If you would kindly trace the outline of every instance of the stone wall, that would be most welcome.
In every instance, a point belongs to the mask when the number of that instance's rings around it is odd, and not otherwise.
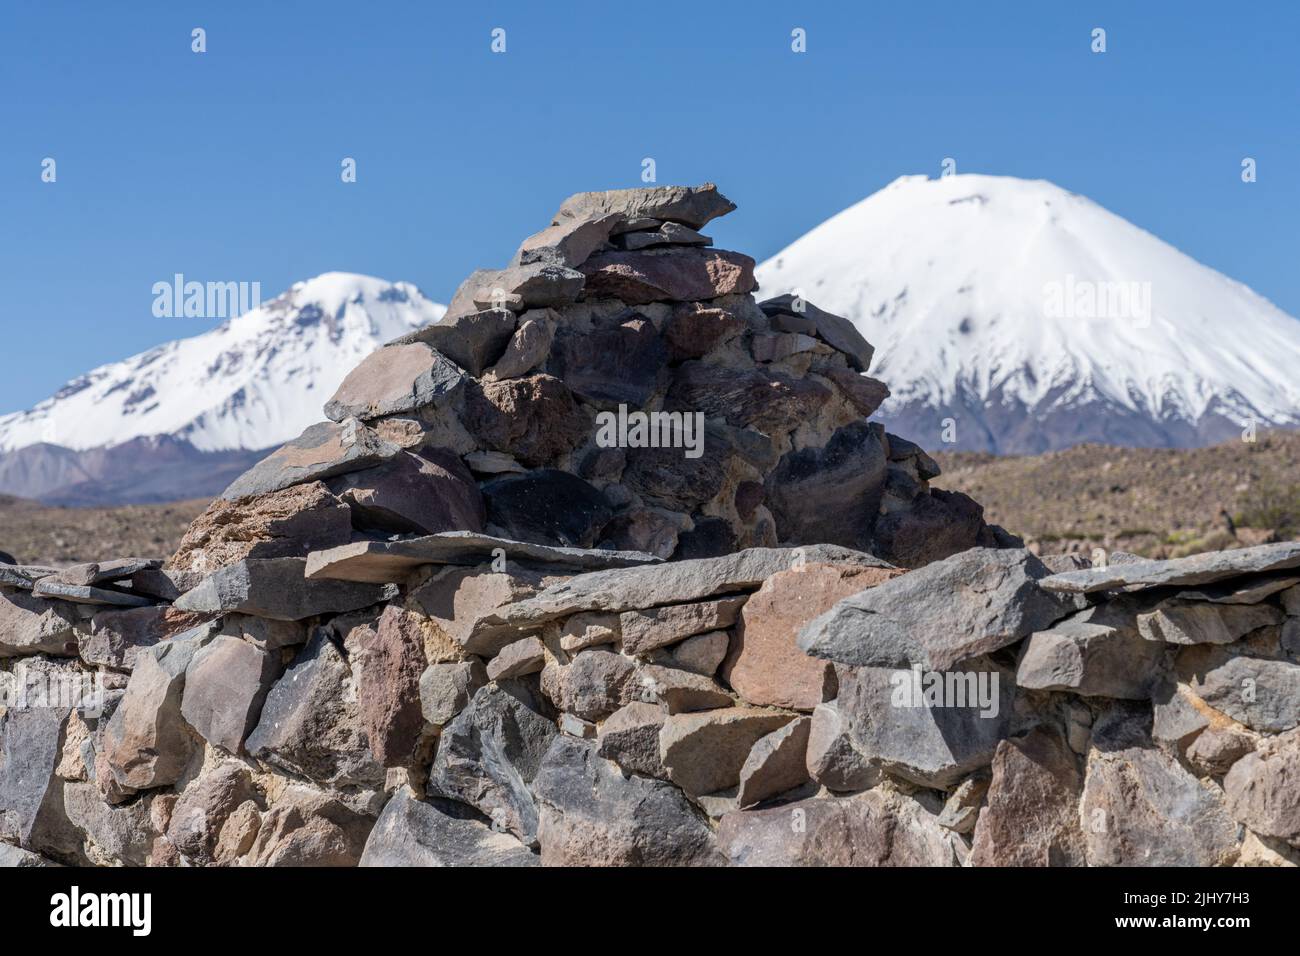
[[[140,562],[62,572],[0,565],[4,708],[0,721],[0,862],[138,865],[1227,865],[1295,863],[1300,840],[1300,544],[1285,543],[1159,563],[1118,556],[1110,567],[1055,573],[1024,549],[975,549],[909,572],[842,546],[758,549],[667,564],[644,555],[536,546],[461,532],[317,551],[307,558],[242,559],[168,601],[159,594],[183,575]],[[72,701],[55,693],[84,675],[99,675],[103,694]]]
[[[817,865],[1215,865],[1294,862],[1300,838],[1300,544],[1286,543],[1160,563],[1113,554],[1108,568],[1047,567],[964,497],[928,487],[938,468],[920,447],[867,420],[888,392],[866,374],[872,349],[847,322],[795,297],[755,302],[751,259],[715,249],[697,230],[734,207],[712,186],[575,195],[501,270],[474,273],[459,290],[445,318],[366,357],[325,406],[327,418],[255,465],[196,521],[171,559],[121,559],[61,569],[0,563],[0,863],[136,865]],[[653,414],[673,415],[659,442],[648,439]]]

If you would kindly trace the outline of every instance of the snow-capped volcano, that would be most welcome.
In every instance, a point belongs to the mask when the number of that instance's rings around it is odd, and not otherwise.
[[[293,285],[288,291],[203,334],[174,341],[85,373],[28,411],[0,416],[0,492],[64,503],[161,500],[214,494],[252,461],[249,452],[277,446],[323,418],[322,405],[359,361],[385,342],[441,318],[446,307],[428,300],[413,284],[333,271]]]
[[[1253,420],[1258,426],[1300,424],[1300,323],[1248,288],[1198,262],[1093,202],[1047,182],[975,174],[934,178],[906,176],[826,221],[758,267],[763,297],[790,292],[851,319],[877,350],[872,374],[888,383],[893,395],[879,413],[890,428],[932,447],[955,437],[954,448],[1033,453],[1088,441],[1138,445],[1183,446],[1225,439]]]
[[[170,342],[130,358],[96,368],[74,380],[31,410],[0,416],[0,451],[11,451],[40,442],[78,450],[119,444],[138,437],[165,435],[186,440],[201,451],[266,448],[284,442],[323,417],[321,407],[353,367],[380,344],[442,317],[446,307],[428,300],[414,285],[335,271],[295,284],[281,295],[203,334]]]

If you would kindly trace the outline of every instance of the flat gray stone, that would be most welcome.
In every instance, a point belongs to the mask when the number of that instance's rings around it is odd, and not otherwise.
[[[369,836],[359,865],[363,867],[523,867],[539,865],[539,858],[511,835],[493,830],[483,817],[464,805],[448,800],[421,801],[408,787],[401,787],[389,800]]]
[[[83,586],[96,586],[107,583],[123,581],[141,572],[160,569],[163,563],[162,558],[145,558],[129,557],[74,565],[58,571],[52,576],[60,583]]]
[[[455,393],[466,381],[466,373],[455,361],[454,357],[421,341],[391,344],[370,354],[348,374],[324,407],[326,417],[338,423],[351,417],[370,421],[381,416],[410,412],[438,402]]]
[[[307,561],[301,558],[274,558],[270,559],[247,559],[218,570],[175,602],[174,607],[181,610],[219,614],[235,612],[284,621],[300,620],[322,614],[349,611],[380,603],[396,596],[396,587],[344,581],[309,579],[304,577]]]
[[[531,787],[553,738],[559,734],[555,722],[540,711],[538,702],[524,684],[515,681],[481,687],[465,710],[444,728],[428,779],[427,795],[457,800],[474,807],[493,821],[493,826],[510,831],[529,847],[538,845],[538,814]]]
[[[1208,653],[1196,654],[1185,652],[1179,655],[1177,664],[1180,675],[1186,676],[1192,692],[1203,701],[1254,730],[1265,733],[1279,733],[1300,726],[1300,665],[1288,661],[1254,657],[1235,653],[1229,648],[1204,645],[1191,650],[1199,651],[1205,648]]]
[[[1230,582],[1219,585],[1213,585],[1198,589],[1183,591],[1176,595],[1180,600],[1206,601],[1222,604],[1256,604],[1279,592],[1285,591],[1300,583],[1300,577],[1292,575],[1277,576],[1246,579],[1244,582]]]
[[[373,583],[402,582],[417,567],[434,564],[479,565],[502,555],[509,562],[521,561],[551,567],[584,570],[627,567],[644,564],[659,564],[663,559],[639,552],[556,547],[517,541],[466,531],[451,531],[398,541],[384,542],[358,542],[308,554],[305,576],[312,580],[334,580]]]
[[[558,736],[551,744],[534,784],[540,811],[540,835],[542,862],[549,866],[683,866],[720,865],[723,861],[716,851],[713,833],[707,822],[678,789],[665,782],[641,776],[623,774],[618,765],[599,756],[595,745],[570,736]]]
[[[38,581],[33,585],[32,594],[37,597],[52,598],[80,604],[123,607],[144,607],[157,603],[154,599],[87,585],[66,584],[55,579],[47,578]]]
[[[1026,549],[974,548],[891,579],[843,600],[804,627],[798,638],[799,648],[814,656],[856,666],[907,666],[915,662],[934,670],[946,670],[965,659],[1002,648],[1063,618],[1074,609],[1071,601],[1037,588],[1037,580],[1046,576],[1046,567]]]
[[[56,600],[44,600],[22,590],[0,591],[0,658],[40,654],[75,656],[77,652],[77,636],[75,628],[79,618],[75,606]]]
[[[875,768],[925,787],[948,788],[973,771],[989,766],[999,741],[1009,735],[1012,726],[1013,676],[986,662],[974,660],[955,672],[923,672],[877,668],[841,668],[838,710],[854,749]],[[938,697],[930,697],[930,688],[938,688]]]
[[[891,567],[874,556],[837,546],[815,545],[797,548],[754,548],[714,558],[691,559],[641,567],[600,571],[576,576],[546,589],[534,597],[509,606],[499,611],[500,622],[517,625],[542,623],[582,611],[620,612],[707,599],[722,594],[754,589],[773,574],[806,563],[844,563],[870,567]]]
[[[1179,600],[1164,603],[1152,611],[1137,616],[1137,624],[1140,635],[1148,640],[1180,645],[1233,643],[1258,628],[1282,623],[1285,617],[1280,610],[1270,605],[1237,603],[1210,603],[1183,601]]]
[[[1141,560],[1116,564],[1113,560],[1107,567],[1067,572],[1047,577],[1040,582],[1040,586],[1050,591],[1084,593],[1123,588],[1137,589],[1169,585],[1192,586],[1209,584],[1249,574],[1258,574],[1300,567],[1300,542],[1291,541],[1196,555],[1171,560]]]
[[[696,187],[682,186],[645,187],[575,194],[563,202],[552,221],[557,224],[569,220],[600,220],[612,213],[625,223],[643,219],[655,219],[683,224],[693,229],[699,229],[713,219],[734,211],[736,205],[722,195],[711,182]]]
[[[318,628],[308,644],[300,651],[266,697],[258,723],[245,742],[246,751],[255,758],[292,775],[303,777],[321,785],[339,788],[350,786],[376,788],[384,781],[384,771],[372,754],[355,698],[353,676],[349,665],[325,628]]]
[[[41,566],[29,565],[13,565],[0,563],[0,588],[9,588],[30,591],[36,581],[58,573],[58,569]]]
[[[1034,632],[1025,643],[1017,666],[1016,685],[1027,689],[1069,691],[1080,695],[1140,700],[1149,698],[1164,678],[1164,647],[1160,644],[1141,638],[1135,628],[1121,628],[1095,622],[1091,608],[1057,623],[1047,630]]]
[[[785,294],[759,303],[759,308],[768,316],[787,314],[807,319],[814,323],[818,337],[849,358],[851,367],[860,372],[868,371],[875,349],[863,337],[850,320],[824,311],[805,301],[800,302],[801,308],[796,308],[795,295]]]
[[[223,492],[222,497],[229,500],[265,494],[299,484],[328,478],[377,465],[399,454],[403,450],[397,444],[387,441],[353,417],[340,423],[323,422],[308,427],[300,436],[277,449],[238,478]]]

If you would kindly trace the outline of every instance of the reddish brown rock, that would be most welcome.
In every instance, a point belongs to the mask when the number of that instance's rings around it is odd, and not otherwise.
[[[829,662],[805,655],[796,644],[796,636],[803,625],[830,609],[838,601],[896,576],[898,571],[812,563],[799,569],[781,572],[769,578],[747,602],[733,636],[731,649],[722,666],[722,676],[747,702],[810,711],[819,704],[835,697],[836,685],[833,667]]]
[[[540,639],[534,636],[525,638],[508,645],[495,657],[488,664],[486,673],[489,679],[495,681],[524,676],[541,671],[545,663],[545,650]]]
[[[1076,758],[1060,734],[1037,728],[1024,737],[1005,740],[999,744],[992,763],[992,778],[985,807],[980,813],[976,824],[971,863],[978,866],[1059,866],[1084,864],[1083,834],[1080,826],[1078,806],[1083,780]]]
[[[349,508],[332,495],[322,482],[312,482],[258,496],[234,501],[217,498],[188,528],[168,566],[173,569],[207,574],[247,558],[304,556],[310,551],[321,550],[347,543],[353,533]]]
[[[615,409],[621,403],[636,409],[642,407],[667,384],[668,351],[652,323],[643,317],[635,316],[615,325],[583,331],[562,328],[556,336],[548,368],[563,380],[576,396],[600,408]]]
[[[475,437],[495,450],[513,455],[518,460],[531,467],[541,466],[570,451],[589,436],[591,426],[586,414],[579,408],[567,386],[558,379],[548,375],[537,374],[528,377],[483,383],[469,390],[466,405],[466,426]]]
[[[828,368],[819,372],[835,385],[859,414],[865,418],[872,416],[889,396],[890,391],[884,382],[846,369]]]
[[[745,329],[746,325],[742,319],[727,310],[703,306],[697,303],[686,303],[675,308],[664,329],[664,338],[667,342],[671,359],[677,361],[701,358],[721,343],[733,338]]]
[[[692,360],[684,363],[678,368],[665,404],[670,409],[701,411],[709,418],[724,418],[728,424],[737,427],[751,426],[765,433],[787,431],[813,418],[832,396],[828,389],[810,379],[798,379],[773,368],[736,369]]]
[[[424,724],[420,695],[420,679],[426,665],[423,636],[419,628],[410,626],[409,613],[391,604],[381,614],[372,636],[363,640],[357,686],[357,707],[359,720],[366,733],[372,755],[384,767],[405,766],[410,762],[416,750]]]
[[[587,260],[579,269],[587,278],[585,292],[588,298],[611,297],[632,305],[661,301],[690,301],[707,300],[730,294],[746,295],[755,288],[753,259],[739,253],[702,248],[674,247],[668,249],[633,252],[613,251],[600,253]]]

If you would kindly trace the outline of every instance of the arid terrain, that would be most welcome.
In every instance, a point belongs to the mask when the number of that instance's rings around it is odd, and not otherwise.
[[[1300,534],[1300,488],[1290,478],[1300,464],[1300,433],[1270,431],[1252,444],[1238,441],[1195,450],[1138,449],[1091,445],[1035,456],[1000,457],[976,453],[936,454],[944,472],[934,483],[937,487],[963,491],[985,506],[987,519],[1023,536],[1042,554],[1090,550],[1095,547],[1127,550],[1153,557],[1171,557]],[[49,507],[27,500],[0,495],[0,548],[23,561],[61,565],[109,554],[166,555],[173,552],[188,523],[206,507],[206,499],[112,508]]]
[[[208,504],[207,498],[161,504],[79,508],[47,506],[30,500],[0,494],[0,550],[7,552],[20,562],[58,566],[94,560],[109,555],[165,556],[172,553],[188,525]]]
[[[1185,450],[1124,448],[1091,444],[1035,456],[998,457],[976,453],[935,454],[944,471],[934,485],[965,492],[985,506],[986,518],[1022,536],[1043,553],[1091,550],[1096,547],[1126,550],[1152,557],[1171,557],[1295,537],[1300,530],[1300,487],[1294,480],[1300,458],[1300,433],[1282,431],[1260,433],[1254,443],[1237,440],[1206,448]]]

